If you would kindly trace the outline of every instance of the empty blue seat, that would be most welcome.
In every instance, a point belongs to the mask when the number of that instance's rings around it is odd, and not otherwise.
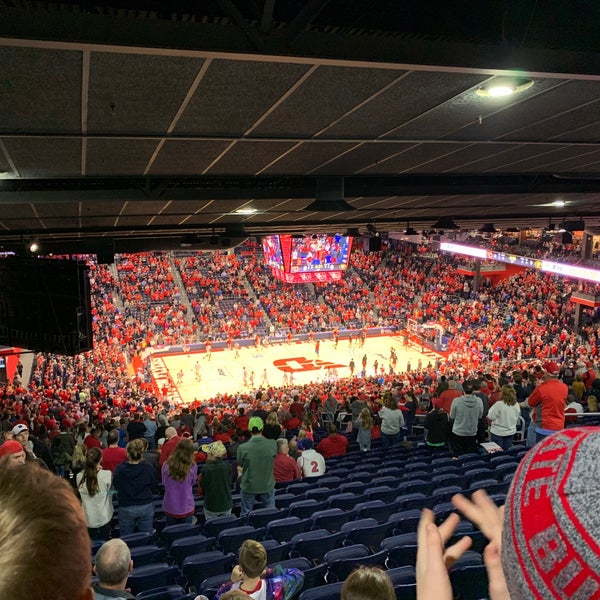
[[[299,600],[331,600],[335,598],[339,598],[343,584],[343,582],[337,582],[332,584],[323,585],[309,589],[304,590],[299,597]]]
[[[212,598],[223,584],[231,581],[231,573],[227,572],[207,577],[196,589],[197,593],[207,596],[208,598]]]
[[[185,597],[186,594],[184,589],[178,585],[169,585],[156,588],[137,594],[136,600],[179,600]]]
[[[286,493],[284,494],[280,494],[275,497],[275,504],[278,509],[287,509],[291,503],[298,500],[298,494]]]
[[[340,493],[350,492],[356,495],[362,495],[368,487],[368,483],[366,483],[359,481],[351,481],[346,483],[341,484],[338,489]]]
[[[435,505],[432,509],[435,514],[436,523],[440,524],[442,522],[453,512],[457,512],[455,506],[450,502],[443,502]]]
[[[359,558],[368,556],[370,553],[369,549],[363,544],[356,544],[332,550],[331,550],[324,555],[324,562],[328,565],[338,560],[350,558]]]
[[[464,491],[461,487],[454,485],[450,485],[448,486],[443,486],[435,489],[432,493],[428,501],[428,506],[434,506],[443,502],[448,502],[455,495]]]
[[[179,538],[188,537],[201,534],[201,529],[199,525],[194,525],[186,523],[182,523],[164,527],[160,535],[160,541],[163,546],[170,547],[173,541]]]
[[[131,557],[135,567],[139,567],[163,562],[166,562],[167,554],[167,549],[153,545],[148,545],[146,546],[137,546],[130,549]]]
[[[416,582],[416,571],[415,566],[409,565],[405,565],[387,570],[386,573],[392,582],[394,586],[398,585],[415,584]]]
[[[359,497],[355,494],[350,492],[345,492],[332,495],[329,500],[329,508],[339,508],[345,510],[352,510],[358,501],[357,498]]]
[[[320,486],[315,489],[311,489],[304,493],[304,498],[308,500],[309,499],[314,499],[318,501],[322,502],[328,499],[332,495],[333,491],[329,488],[325,486]]]
[[[310,489],[310,484],[306,482],[295,483],[289,484],[286,488],[286,492],[289,493],[296,495],[294,496],[299,496]]]
[[[328,569],[325,578],[328,583],[335,581],[344,581],[353,570],[360,566],[378,566],[384,570],[388,553],[384,550],[377,553],[361,557],[351,558],[341,558],[332,562],[327,563]]]
[[[327,506],[319,502],[315,499],[304,499],[291,503],[289,507],[289,515],[303,519],[312,515],[315,511],[327,508]]]
[[[407,533],[389,537],[383,540],[380,545],[381,549],[387,553],[389,559],[388,566],[404,566],[408,565],[413,566],[416,564],[417,544],[417,532]]]
[[[259,508],[261,509],[256,509],[250,512],[247,518],[249,523],[253,526],[257,528],[265,527],[270,521],[282,518],[288,517],[288,509],[278,508]]]
[[[259,541],[263,539],[265,535],[266,529],[264,528],[257,529],[250,525],[236,527],[226,529],[220,532],[217,538],[217,542],[221,549],[225,553],[236,553],[243,542],[247,539],[251,539]]]
[[[334,475],[331,471],[329,476],[323,476],[317,480],[317,484],[319,488],[322,487],[329,487],[330,490],[337,489],[342,482],[342,477],[338,475]]]
[[[120,539],[125,542],[130,549],[137,546],[152,545],[156,543],[157,539],[157,534],[154,532],[138,532],[122,536]]]
[[[341,530],[341,527],[356,516],[354,512],[347,512],[339,508],[332,508],[320,511],[314,513],[311,518],[313,528],[323,528],[333,533]]]
[[[171,545],[170,554],[174,562],[181,567],[186,557],[198,553],[212,550],[216,541],[214,537],[208,537],[201,535],[175,539]]]
[[[225,554],[220,551],[210,551],[196,554],[187,557],[184,561],[182,567],[182,574],[186,579],[189,586],[199,587],[204,580],[213,575],[217,575],[231,572],[235,558],[233,554]]]
[[[290,542],[291,546],[291,556],[301,556],[314,561],[316,560],[321,561],[327,552],[339,546],[346,535],[341,532],[334,534],[325,529],[317,529],[305,532],[293,536]]]
[[[413,509],[405,511],[393,513],[387,520],[393,525],[392,533],[395,535],[406,533],[416,532],[419,521],[421,517],[422,511],[418,509]]]
[[[380,486],[372,487],[366,490],[365,494],[368,500],[382,500],[386,502],[390,502],[396,499],[398,494],[398,490],[389,486],[385,485]]]
[[[281,543],[276,540],[263,540],[261,542],[267,553],[267,561],[269,564],[279,562],[288,558],[291,548],[290,542]]]
[[[397,496],[396,500],[399,504],[398,510],[422,509],[426,505],[427,497],[422,493],[411,493]]]
[[[179,574],[179,569],[175,566],[170,566],[166,563],[162,562],[138,567],[133,569],[128,578],[127,583],[127,587],[131,589],[131,593],[136,595],[144,591],[151,590],[155,588],[172,585],[175,583],[175,579]]]
[[[267,535],[271,538],[281,542],[287,541],[291,540],[294,535],[301,533],[308,529],[311,524],[310,519],[301,519],[297,517],[288,517],[283,519],[279,519],[271,522],[267,525]]]
[[[203,527],[204,534],[208,537],[217,537],[221,531],[235,527],[246,525],[246,522],[244,518],[239,518],[232,514],[211,519],[206,522]]]
[[[410,480],[403,484],[399,486],[398,490],[402,495],[406,495],[414,493],[420,493],[426,496],[430,494],[432,490],[436,487],[435,483],[431,481],[427,481],[423,479],[417,480]]]
[[[345,539],[354,544],[359,543],[363,544],[374,551],[378,549],[383,539],[387,537],[393,530],[393,524],[387,522],[380,524],[375,519],[369,518],[352,521],[343,526],[341,532],[347,538]]]
[[[476,600],[489,597],[489,582],[485,565],[481,564],[479,565],[471,565],[461,566],[451,569],[450,574],[450,579],[455,597],[457,596],[466,600]]]

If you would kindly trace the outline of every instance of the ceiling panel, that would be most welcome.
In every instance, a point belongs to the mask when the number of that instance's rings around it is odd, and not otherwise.
[[[393,70],[321,66],[282,104],[273,111],[253,133],[260,136],[290,136],[295,135],[309,137],[315,134],[399,77],[405,71]]]
[[[412,172],[417,168],[428,162],[438,158],[452,153],[466,146],[466,144],[454,143],[434,143],[432,144],[418,144],[397,156],[370,167],[362,173],[367,174],[392,174]]]
[[[4,138],[4,144],[9,154],[21,176],[37,178],[46,177],[58,177],[79,176],[81,172],[81,143],[80,139],[58,138],[49,138]]]
[[[545,141],[544,137],[536,133],[535,127],[531,127],[527,136],[522,135],[520,130],[538,122],[596,99],[600,97],[600,83],[588,81],[568,81],[540,94],[534,95],[497,113],[464,128],[452,134],[452,139],[512,139],[532,141]],[[577,140],[575,131],[575,137],[573,141]]]
[[[253,175],[275,160],[285,152],[294,146],[294,143],[288,142],[238,142],[221,158],[214,164],[206,174],[211,175],[224,174]]]
[[[578,156],[586,151],[585,147],[569,146],[555,149],[551,152],[538,156],[534,156],[518,163],[518,172],[525,172],[532,171],[539,172],[553,172],[553,164],[558,161]],[[515,166],[509,165],[494,170],[497,172],[511,172]]]
[[[395,85],[343,119],[335,125],[327,130],[327,136],[352,137],[365,137],[382,135],[391,130],[484,80],[485,76],[449,73],[421,72],[412,72]]]
[[[226,141],[207,141],[185,140],[167,140],[160,150],[150,169],[149,173],[153,175],[200,175],[216,157],[230,144]]]
[[[329,172],[348,173],[355,173],[373,164],[376,164],[413,146],[415,144],[403,143],[365,143],[346,153],[320,168],[315,171],[315,173]]]
[[[264,171],[264,175],[285,174],[304,174],[316,168],[357,145],[351,142],[321,142],[319,143],[308,143],[302,144]],[[328,167],[320,172],[334,172],[334,168]]]
[[[0,46],[0,132],[62,133],[81,132],[81,89],[82,53],[73,51],[48,50]]]
[[[104,139],[88,139],[87,152],[86,174],[91,175],[142,175],[145,168],[156,146],[156,140]]]
[[[181,134],[226,135],[240,135],[250,128],[284,93],[296,83],[309,68],[309,65],[299,65],[248,61],[214,60],[202,80],[197,90],[177,124],[175,132]]]
[[[203,62],[198,59],[175,57],[126,54],[98,53],[91,53],[90,66],[88,102],[88,133],[164,133],[175,116]]]

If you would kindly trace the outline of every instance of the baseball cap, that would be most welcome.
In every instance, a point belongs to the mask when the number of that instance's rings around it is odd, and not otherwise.
[[[201,446],[202,451],[208,454],[216,457],[221,458],[227,454],[227,450],[222,441],[218,440],[209,444],[205,444]]]
[[[545,362],[542,366],[542,367],[545,371],[551,375],[555,375],[559,373],[560,369],[559,365],[557,363],[548,361],[550,362]]]
[[[251,432],[255,429],[258,431],[262,431],[264,427],[264,425],[263,420],[259,417],[251,417],[248,424],[248,428]]]
[[[298,450],[305,450],[312,449],[313,447],[313,441],[308,438],[303,438],[297,442],[297,446]]]
[[[18,424],[13,427],[12,431],[13,435],[18,435],[24,431],[29,431],[28,427],[26,425],[22,424]]]
[[[0,458],[4,457],[9,455],[16,454],[23,451],[23,447],[18,441],[14,440],[6,440],[0,447]]]

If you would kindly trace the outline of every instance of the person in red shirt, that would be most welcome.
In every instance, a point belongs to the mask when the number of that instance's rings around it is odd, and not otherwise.
[[[346,454],[347,447],[349,443],[347,437],[337,434],[337,427],[335,423],[330,423],[328,426],[328,431],[329,435],[320,442],[317,447],[316,450],[323,455],[325,459],[337,456],[342,456]]]
[[[179,442],[183,438],[177,435],[177,430],[173,427],[168,427],[165,432],[165,436],[166,440],[163,445],[161,451],[159,459],[159,463],[161,467],[168,458],[175,448]]]
[[[127,454],[125,448],[118,447],[119,433],[118,429],[112,429],[107,436],[107,441],[108,447],[102,451],[102,466],[113,473],[117,465],[127,460]]]
[[[238,410],[239,414],[234,420],[235,426],[243,432],[248,430],[249,416],[245,414],[245,408],[241,406]]]
[[[462,394],[458,389],[458,382],[452,379],[448,381],[448,388],[440,393],[439,398],[442,409],[449,415],[451,407],[454,399],[462,395]]]
[[[300,470],[296,460],[289,456],[289,448],[288,441],[283,438],[277,439],[277,454],[275,458],[273,467],[275,482],[280,483],[289,482],[300,479]]]
[[[100,448],[98,449],[102,450],[102,445],[99,438],[102,433],[100,429],[96,427],[90,434],[85,437],[83,443],[87,450],[91,449],[93,447]]]

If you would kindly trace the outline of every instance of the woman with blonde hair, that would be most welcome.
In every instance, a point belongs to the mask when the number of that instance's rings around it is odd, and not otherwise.
[[[396,595],[392,583],[388,575],[381,569],[377,567],[365,567],[363,566],[356,569],[348,576],[343,585],[341,592],[341,600],[396,600]]]
[[[141,439],[136,439],[129,442],[126,447],[128,460],[118,465],[114,471],[113,484],[118,493],[119,507],[119,527],[121,536],[136,532],[149,532],[153,530],[154,509],[153,500],[153,494],[156,483],[156,477],[153,467],[148,463],[143,461],[144,445]]]
[[[591,395],[587,397],[587,401],[589,412],[598,412],[598,401],[596,397],[597,396]]]
[[[491,440],[503,448],[503,450],[508,450],[512,445],[514,436],[517,430],[517,425],[521,412],[520,407],[516,399],[516,393],[513,387],[509,385],[503,385],[500,391],[500,396],[499,401],[493,404],[488,413],[487,417],[491,424],[490,430],[491,436]]]
[[[188,438],[183,438],[177,445],[162,467],[162,482],[165,489],[163,501],[163,509],[166,515],[167,525],[172,525],[178,523],[192,523],[195,511],[195,506],[193,490],[193,486],[197,479],[198,471],[194,458],[194,445]]]
[[[110,532],[113,513],[113,508],[111,492],[112,474],[109,470],[102,468],[102,451],[94,447],[89,449],[86,456],[84,469],[76,476],[77,488],[81,498],[89,534],[92,540],[108,540]]]
[[[359,427],[357,435],[357,442],[358,442],[360,451],[365,452],[370,451],[371,447],[371,429],[373,421],[369,408],[365,407],[361,411],[359,415]]]
[[[263,437],[270,439],[276,440],[280,438],[282,433],[282,429],[279,423],[279,420],[276,412],[271,412],[267,417],[263,431]]]

